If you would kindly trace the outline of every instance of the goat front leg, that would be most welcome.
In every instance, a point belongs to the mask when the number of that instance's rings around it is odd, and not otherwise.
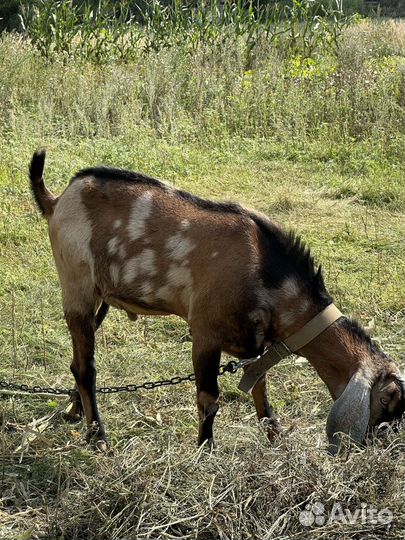
[[[101,450],[106,450],[107,444],[105,433],[98,412],[96,398],[96,372],[94,359],[95,331],[95,321],[94,314],[83,315],[79,314],[67,314],[66,319],[71,334],[73,346],[73,360],[71,366],[71,370],[75,378],[83,407],[87,425],[87,434],[86,439],[96,447]]]
[[[268,439],[272,442],[281,432],[280,425],[267,398],[266,375],[263,375],[255,385],[252,390],[252,395],[259,421],[264,419],[265,428]]]
[[[197,393],[197,403],[199,415],[199,423],[198,446],[202,445],[207,440],[209,446],[213,447],[213,423],[219,407],[218,403],[219,399],[219,391],[217,379],[221,353],[220,349],[206,347],[198,344],[198,340],[194,340],[193,345],[193,361]]]

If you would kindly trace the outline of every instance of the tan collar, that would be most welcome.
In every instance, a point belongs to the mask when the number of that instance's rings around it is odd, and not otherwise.
[[[307,323],[299,330],[290,336],[282,342],[278,342],[267,348],[262,355],[252,359],[242,360],[239,367],[245,367],[245,372],[241,379],[238,387],[243,391],[250,392],[256,383],[265,373],[270,368],[284,358],[294,353],[312,341],[328,328],[338,319],[343,315],[334,304],[331,304]]]
[[[324,331],[338,319],[343,315],[338,308],[333,304],[331,304],[318,314],[294,334],[285,339],[283,343],[284,343],[292,353],[297,351],[309,343]]]

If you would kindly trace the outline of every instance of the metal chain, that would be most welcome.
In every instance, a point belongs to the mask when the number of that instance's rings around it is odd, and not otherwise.
[[[72,389],[55,388],[47,387],[43,387],[38,385],[31,387],[26,384],[18,384],[0,380],[0,389],[3,389],[11,391],[18,391],[33,394],[40,393],[44,394],[57,395],[70,395],[75,391]]]
[[[122,392],[134,392],[140,389],[149,390],[165,386],[177,385],[183,382],[191,381],[195,380],[195,374],[190,374],[185,376],[176,376],[171,378],[152,382],[148,381],[141,384],[131,384],[119,386],[108,386],[97,388],[96,393],[107,394]],[[18,391],[33,394],[66,395],[71,395],[75,393],[76,389],[71,389],[44,387],[37,385],[31,387],[25,384],[18,384],[0,380],[0,389],[12,391]],[[231,361],[219,367],[218,375],[221,376],[228,372],[233,374],[241,367],[236,361]]]

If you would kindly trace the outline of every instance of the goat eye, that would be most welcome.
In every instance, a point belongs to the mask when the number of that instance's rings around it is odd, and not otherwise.
[[[386,398],[381,398],[380,401],[382,405],[387,406],[389,402],[390,401]]]

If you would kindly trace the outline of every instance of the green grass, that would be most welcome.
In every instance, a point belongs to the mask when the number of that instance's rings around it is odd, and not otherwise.
[[[284,226],[299,231],[324,269],[326,282],[338,306],[367,326],[386,351],[401,363],[404,333],[404,289],[403,210],[405,202],[401,78],[403,59],[396,44],[403,41],[403,25],[363,23],[347,30],[337,58],[323,57],[315,64],[299,62],[258,53],[255,71],[246,70],[237,52],[225,48],[218,57],[201,50],[191,59],[179,48],[169,54],[153,54],[136,64],[103,66],[49,63],[40,58],[26,41],[3,35],[0,51],[0,379],[43,385],[72,387],[70,370],[71,342],[63,319],[60,290],[44,222],[38,215],[28,188],[27,165],[36,146],[47,145],[46,184],[59,194],[77,169],[99,163],[129,168],[155,176],[204,197],[233,200],[264,212]],[[222,407],[215,424],[217,447],[212,454],[196,448],[197,416],[193,384],[99,398],[99,404],[113,450],[112,457],[93,453],[84,442],[84,425],[66,425],[60,413],[65,398],[1,394],[0,539],[135,539],[186,538],[202,540],[252,538],[374,539],[403,537],[404,434],[389,433],[346,458],[332,459],[326,455],[325,423],[331,400],[325,387],[308,365],[290,358],[269,373],[270,397],[286,434],[271,446],[256,422],[252,400],[237,390],[238,375],[221,377]],[[161,318],[142,317],[134,324],[121,312],[112,309],[97,336],[98,386],[155,380],[191,372],[191,348],[187,325],[175,317]],[[333,523],[309,529],[299,523],[299,513],[307,502],[322,501],[329,512],[336,501],[353,511],[363,503],[392,510],[394,518],[390,530],[382,525]],[[338,91],[325,94],[325,81],[332,82],[335,71],[354,78]],[[365,72],[376,78],[365,84]],[[329,122],[318,122],[319,110]]]

